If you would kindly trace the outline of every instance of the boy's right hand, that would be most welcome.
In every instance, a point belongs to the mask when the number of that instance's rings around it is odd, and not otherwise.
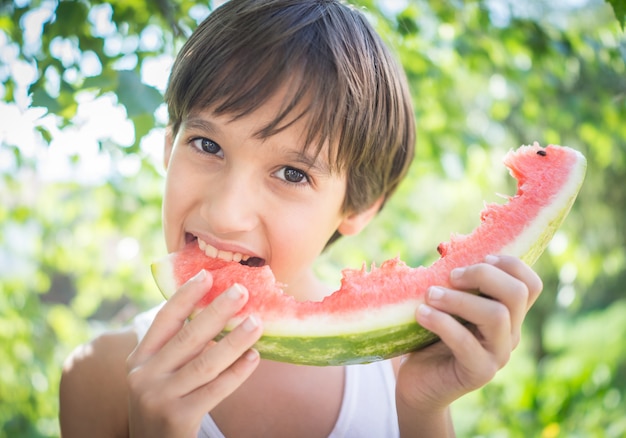
[[[239,387],[251,374],[259,363],[259,354],[252,347],[262,334],[262,328],[259,320],[251,316],[218,342],[213,340],[224,328],[226,322],[242,308],[248,299],[248,292],[243,286],[235,284],[219,296],[188,323],[187,318],[193,311],[198,302],[211,285],[212,279],[206,271],[202,271],[181,287],[164,305],[155,318],[144,338],[127,360],[129,395],[129,428],[131,436],[158,436],[193,437],[197,436],[203,416]]]

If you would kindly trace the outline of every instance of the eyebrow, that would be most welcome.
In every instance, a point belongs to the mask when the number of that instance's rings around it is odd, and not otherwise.
[[[210,133],[215,134],[220,132],[219,128],[215,124],[210,121],[201,117],[191,116],[182,122],[185,129],[198,129]]]

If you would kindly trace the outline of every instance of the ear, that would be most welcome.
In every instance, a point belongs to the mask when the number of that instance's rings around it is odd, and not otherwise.
[[[337,230],[341,235],[353,235],[357,234],[367,225],[380,209],[384,200],[384,196],[382,196],[366,209],[356,213],[350,213],[341,222]]]
[[[166,128],[164,142],[164,152],[163,156],[164,164],[164,169],[167,170],[169,163],[173,147],[174,141],[174,137],[171,125],[168,125]]]

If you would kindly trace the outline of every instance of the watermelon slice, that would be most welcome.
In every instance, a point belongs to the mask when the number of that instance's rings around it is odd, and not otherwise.
[[[410,268],[398,259],[389,260],[370,270],[344,270],[340,289],[321,301],[298,302],[291,296],[284,294],[268,266],[250,267],[236,262],[210,258],[193,243],[153,264],[152,271],[157,284],[165,297],[170,297],[178,287],[203,268],[212,273],[214,283],[198,307],[204,307],[235,281],[249,289],[249,302],[227,325],[225,334],[251,313],[259,315],[263,322],[265,332],[256,346],[263,358],[307,365],[338,365],[370,362],[393,357],[421,348],[437,340],[437,336],[415,323],[415,312],[430,285],[449,286],[449,273],[453,268],[478,263],[488,254],[507,254],[517,256],[531,265],[537,260],[568,213],[582,184],[586,168],[586,159],[579,153],[569,148],[551,145],[544,148],[535,143],[531,146],[523,146],[507,154],[504,162],[518,182],[517,193],[504,204],[488,204],[481,214],[481,224],[469,235],[453,235],[450,241],[439,245],[440,258],[429,267]]]

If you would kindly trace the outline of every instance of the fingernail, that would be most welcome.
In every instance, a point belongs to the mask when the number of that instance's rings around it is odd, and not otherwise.
[[[429,299],[434,300],[440,300],[443,296],[445,292],[442,288],[438,287],[430,287],[428,295]]]
[[[242,328],[246,331],[250,332],[256,329],[259,325],[258,320],[254,315],[249,315],[244,321],[242,324]]]
[[[456,268],[451,271],[450,276],[452,279],[456,279],[460,278],[463,274],[465,270],[465,268]]]
[[[418,307],[418,311],[420,315],[426,316],[430,315],[432,311],[432,308],[426,304],[420,304]]]
[[[487,255],[485,258],[485,262],[491,264],[495,264],[499,261],[499,257],[498,257],[494,255]]]
[[[243,290],[241,286],[236,283],[231,286],[231,287],[227,289],[226,294],[227,298],[228,298],[232,300],[237,300],[241,298],[243,294]]]
[[[205,279],[207,275],[207,271],[205,269],[201,269],[192,279],[192,281],[197,282],[201,282]]]
[[[246,360],[251,361],[251,362],[256,360],[258,358],[259,354],[257,350],[253,349],[249,349],[245,354],[244,356]]]

